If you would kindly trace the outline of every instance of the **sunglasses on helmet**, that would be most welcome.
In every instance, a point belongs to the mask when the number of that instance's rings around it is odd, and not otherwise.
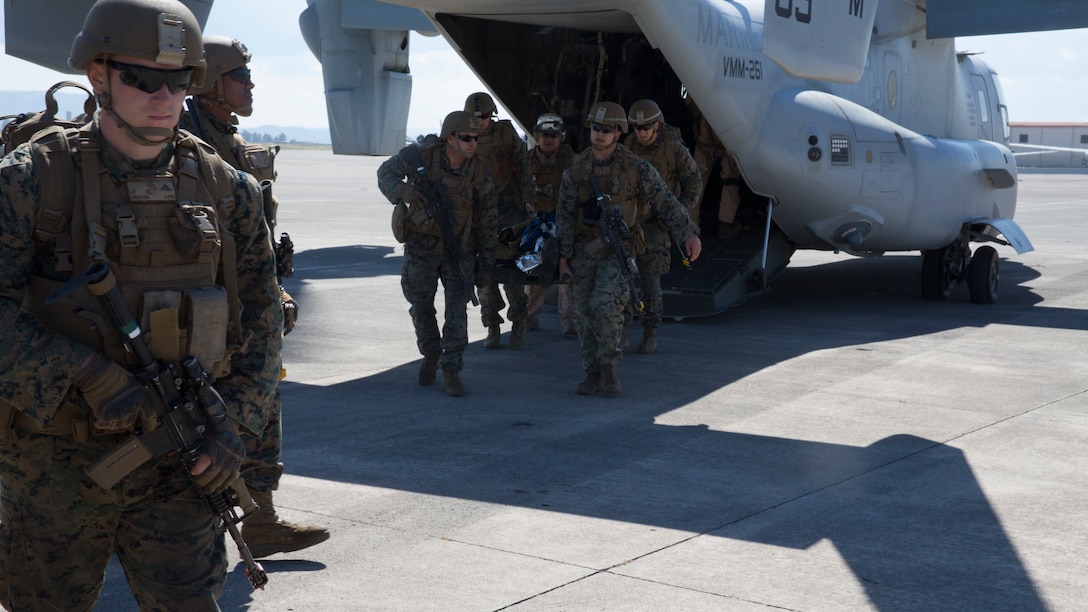
[[[125,85],[136,88],[148,94],[157,92],[165,84],[172,95],[186,91],[189,88],[193,74],[193,68],[188,68],[177,70],[169,70],[147,67],[110,60],[103,61],[108,67],[118,71],[121,82]]]

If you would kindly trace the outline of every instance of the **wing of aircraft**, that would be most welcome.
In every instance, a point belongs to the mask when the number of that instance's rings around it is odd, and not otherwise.
[[[299,25],[311,49],[322,62],[334,152],[357,154],[391,154],[402,146],[411,91],[409,31],[436,32],[445,38],[524,128],[546,111],[562,115],[570,127],[570,142],[577,149],[586,142],[581,127],[589,107],[600,99],[628,105],[641,98],[654,98],[691,144],[697,109],[741,172],[740,235],[718,238],[720,180],[713,172],[700,211],[705,253],[692,271],[678,270],[665,278],[666,312],[675,318],[716,313],[765,289],[796,249],[821,249],[874,257],[890,251],[922,251],[922,296],[946,300],[957,284],[966,283],[973,301],[992,302],[998,298],[999,260],[991,243],[1027,252],[1032,246],[1015,222],[1017,170],[1009,146],[1007,113],[995,71],[975,55],[957,52],[952,35],[1088,26],[1088,3],[1056,0],[940,0],[846,0],[834,3],[800,0],[308,0]],[[87,0],[38,0],[7,3],[8,52],[48,65],[61,66]],[[188,0],[187,4],[205,14],[212,0]],[[58,26],[58,15],[73,22]]]
[[[68,67],[67,58],[73,39],[82,27],[85,16],[95,0],[6,0],[5,5],[5,53],[60,72],[73,74],[78,72]],[[179,0],[190,9],[203,27],[206,23],[214,0]]]

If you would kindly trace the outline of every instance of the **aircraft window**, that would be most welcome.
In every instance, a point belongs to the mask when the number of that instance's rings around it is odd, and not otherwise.
[[[989,111],[986,93],[984,89],[979,89],[977,93],[978,97],[978,105],[980,113],[979,114],[980,122],[984,124],[989,122]]]
[[[848,137],[841,135],[832,135],[830,138],[831,162],[834,165],[850,165],[850,146]]]
[[[898,79],[895,71],[891,71],[888,75],[887,89],[888,101],[889,107],[894,109],[896,107],[898,99]]]

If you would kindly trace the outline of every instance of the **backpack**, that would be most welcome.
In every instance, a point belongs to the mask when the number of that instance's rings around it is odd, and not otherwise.
[[[29,141],[34,134],[46,128],[56,125],[62,127],[79,127],[90,121],[97,107],[96,100],[93,93],[83,85],[72,81],[61,81],[49,88],[45,94],[46,109],[42,111],[0,117],[0,121],[9,120],[0,133],[0,156],[6,155],[19,145]],[[85,92],[87,96],[83,106],[84,113],[70,120],[56,118],[59,106],[55,98],[56,92],[65,87],[75,87]]]

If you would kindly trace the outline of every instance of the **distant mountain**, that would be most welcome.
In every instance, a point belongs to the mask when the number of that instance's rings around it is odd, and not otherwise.
[[[272,125],[246,126],[244,117],[239,129],[245,133],[257,135],[250,140],[272,142],[290,142],[314,144],[332,144],[328,127],[316,128],[307,128]],[[46,106],[44,91],[0,91],[0,116],[14,115],[44,110]],[[59,110],[58,117],[69,119],[82,113],[86,95],[73,88],[63,88],[56,95]]]
[[[245,126],[244,122],[239,126],[239,130],[244,134],[261,134],[270,136],[268,140],[255,138],[251,139],[247,137],[247,140],[258,140],[270,142],[290,142],[316,144],[331,144],[330,130],[326,127],[318,128],[310,128],[268,125],[263,125],[252,127]]]

